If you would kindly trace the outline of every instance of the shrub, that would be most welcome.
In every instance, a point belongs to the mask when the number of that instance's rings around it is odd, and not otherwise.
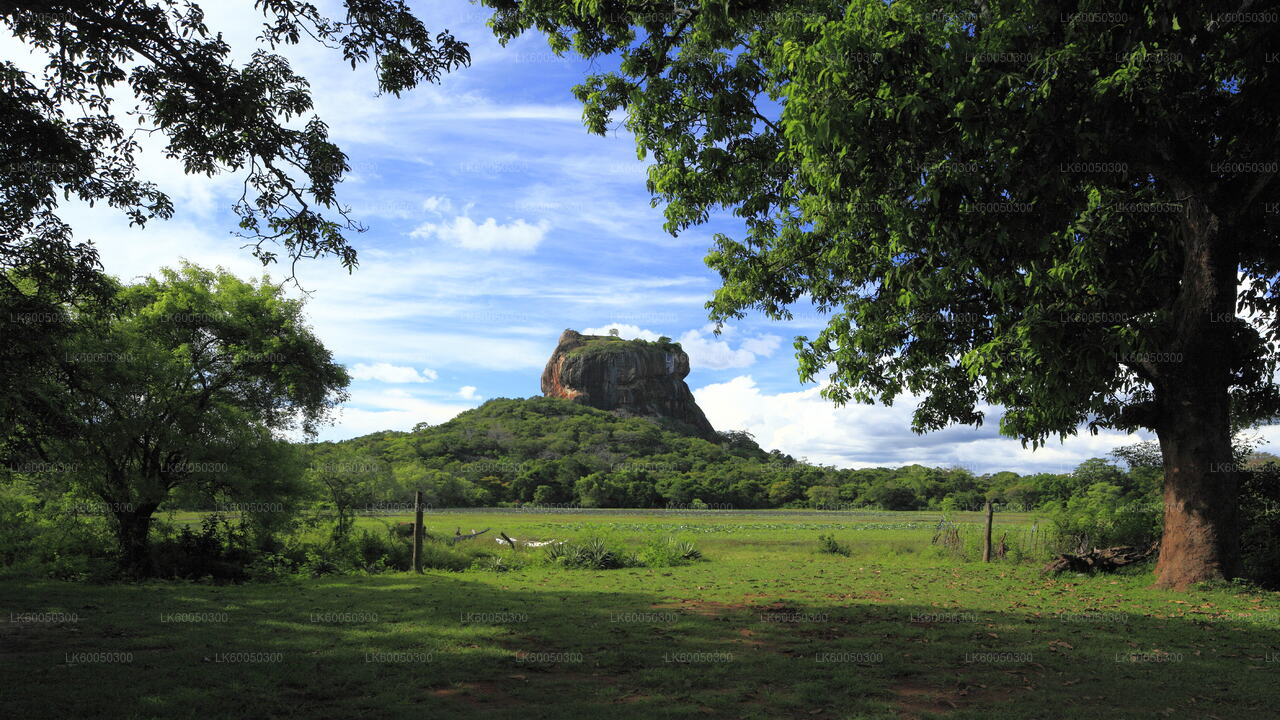
[[[423,568],[437,569],[458,572],[464,571],[470,567],[480,558],[485,557],[486,554],[477,552],[470,553],[463,549],[437,542],[427,542],[423,544],[422,563]]]
[[[251,562],[245,569],[246,574],[249,580],[257,582],[275,582],[287,579],[295,573],[297,564],[285,555],[277,553],[262,553]]]
[[[0,483],[0,529],[0,564],[21,572],[29,572],[61,580],[99,582],[115,577],[115,540],[104,515],[84,513],[85,502],[69,493],[52,499],[39,499],[24,482],[16,481],[9,484]]]
[[[157,573],[161,577],[191,579],[210,579],[218,581],[241,581],[248,578],[247,568],[257,555],[250,547],[248,529],[244,522],[234,523],[217,513],[203,517],[199,531],[184,526],[175,533],[161,525],[159,530],[164,536],[151,547]]]
[[[474,560],[471,567],[475,569],[496,572],[506,572],[524,569],[528,563],[524,556],[514,552],[504,554],[486,555],[478,557]]]
[[[340,566],[332,560],[323,556],[316,550],[309,552],[306,559],[301,565],[300,570],[304,573],[314,577],[329,575],[339,574],[342,570]]]
[[[692,543],[668,537],[664,539],[651,542],[640,551],[638,559],[641,564],[647,567],[671,567],[683,565],[702,559],[702,553]]]
[[[1241,564],[1243,577],[1250,581],[1271,589],[1280,588],[1280,466],[1273,462],[1241,475]]]
[[[847,557],[851,555],[851,551],[848,546],[840,543],[832,536],[824,535],[819,535],[818,539],[820,552],[835,554]]]
[[[352,541],[357,562],[362,569],[368,572],[379,572],[387,570],[407,571],[412,567],[412,541],[406,538],[373,532],[368,530],[361,530]]]
[[[1091,485],[1084,493],[1070,497],[1066,502],[1050,501],[1042,507],[1050,522],[1051,548],[1054,552],[1077,553],[1086,552],[1094,547],[1100,548],[1121,545],[1147,546],[1160,537],[1164,511],[1157,501],[1127,501],[1118,486],[1100,481]]]
[[[613,547],[601,537],[593,537],[582,540],[560,543],[548,546],[544,552],[545,559],[551,564],[569,568],[592,569],[601,570],[636,566],[641,563],[635,556]]]

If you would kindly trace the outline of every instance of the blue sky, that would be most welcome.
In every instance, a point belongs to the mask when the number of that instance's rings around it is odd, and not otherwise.
[[[562,330],[620,328],[623,336],[669,336],[682,342],[691,359],[690,387],[716,428],[751,430],[763,446],[837,466],[925,464],[965,466],[975,470],[1060,471],[1137,438],[1116,433],[1088,434],[1033,451],[995,433],[996,411],[981,429],[959,427],[919,437],[909,431],[910,397],[889,408],[858,406],[836,409],[797,379],[791,345],[795,335],[815,333],[821,321],[809,308],[798,308],[794,323],[748,318],[714,338],[703,307],[718,283],[702,260],[715,232],[738,233],[739,225],[725,217],[674,238],[662,230],[662,212],[651,207],[633,140],[622,130],[604,138],[587,134],[570,90],[591,68],[583,61],[551,55],[542,36],[530,35],[501,48],[485,26],[483,9],[458,0],[414,5],[431,30],[447,27],[472,46],[473,65],[401,98],[376,97],[368,69],[353,72],[336,54],[311,45],[286,50],[296,69],[311,80],[319,114],[350,158],[352,169],[340,197],[371,230],[352,239],[360,253],[360,269],[350,277],[332,261],[308,262],[299,272],[315,331],[353,373],[352,399],[321,437],[334,440],[384,429],[407,429],[421,421],[439,423],[490,398],[538,395],[539,375]],[[97,242],[107,271],[128,279],[186,259],[255,276],[264,271],[230,234],[236,223],[229,209],[238,192],[240,177],[189,178],[151,147],[142,167],[175,198],[177,217],[139,231],[109,210],[72,205],[64,213],[81,235]],[[204,2],[210,27],[221,31],[242,57],[250,51],[260,23],[250,0]]]

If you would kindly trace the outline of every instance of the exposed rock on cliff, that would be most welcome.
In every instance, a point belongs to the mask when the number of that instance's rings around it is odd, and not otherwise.
[[[713,438],[715,431],[696,402],[684,380],[690,369],[688,356],[677,343],[624,340],[618,337],[583,335],[571,329],[565,330],[542,375],[541,384],[543,395],[562,398],[627,417],[633,416],[672,419],[687,425],[699,435]]]

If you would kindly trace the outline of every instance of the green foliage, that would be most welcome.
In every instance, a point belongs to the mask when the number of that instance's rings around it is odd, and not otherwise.
[[[364,230],[337,200],[336,186],[349,169],[346,156],[329,139],[327,125],[314,115],[309,82],[292,71],[289,61],[275,49],[308,39],[340,51],[350,65],[373,61],[378,91],[398,94],[470,62],[467,47],[447,32],[432,34],[399,0],[369,0],[350,4],[343,20],[328,19],[312,4],[273,0],[256,3],[265,23],[256,48],[231,48],[197,4],[172,0],[85,0],[64,5],[8,4],[0,12],[0,20],[15,46],[29,52],[44,72],[29,72],[10,60],[0,61],[0,74],[7,89],[0,156],[13,159],[0,166],[0,190],[7,210],[0,218],[0,273],[22,266],[41,278],[44,288],[64,298],[95,282],[97,253],[91,244],[74,242],[72,229],[58,213],[59,199],[72,198],[114,207],[136,225],[173,216],[173,203],[161,188],[138,177],[137,143],[120,118],[131,115],[165,139],[165,153],[181,162],[187,173],[209,175],[229,171],[242,175],[246,194],[235,206],[241,235],[264,263],[275,260],[274,242],[282,244],[291,260],[334,254],[348,270],[356,265],[356,254],[343,234]],[[117,104],[131,95],[137,104],[120,108]]]
[[[613,336],[598,336],[582,335],[583,343],[579,346],[567,352],[567,356],[604,356],[634,352],[643,352],[654,350],[665,352],[683,352],[682,348],[679,343],[672,342],[670,338],[664,336],[655,341],[650,341],[638,338],[629,340]]]
[[[110,528],[104,515],[70,493],[43,498],[29,481],[19,479],[0,484],[0,538],[0,564],[13,571],[41,575],[61,580],[100,581],[114,578],[116,567],[114,554],[110,552],[112,541]]]
[[[604,538],[596,536],[578,540],[556,543],[545,548],[544,553],[545,560],[552,565],[566,568],[604,570],[638,566],[641,562],[635,555],[615,546]]]
[[[851,551],[848,546],[837,541],[834,536],[826,535],[819,535],[818,538],[820,552],[839,555],[847,557],[851,555]]]
[[[1054,8],[1028,3],[976,8],[893,2],[694,5],[663,20],[648,6],[513,0],[484,0],[495,12],[491,27],[502,42],[534,30],[547,34],[551,47],[593,59],[620,54],[617,67],[591,74],[575,88],[589,131],[604,135],[622,114],[642,156],[653,159],[647,184],[674,234],[708,221],[717,208],[727,208],[746,222],[744,239],[719,235],[707,261],[722,279],[711,306],[713,318],[726,321],[753,310],[784,319],[802,298],[829,316],[820,334],[796,339],[803,378],[832,368],[824,394],[836,401],[890,401],[905,390],[925,395],[912,420],[920,431],[981,422],[980,403],[1002,406],[1001,430],[1037,442],[1082,426],[1154,427],[1152,378],[1195,378],[1195,364],[1151,359],[1154,352],[1195,345],[1201,370],[1228,358],[1241,416],[1276,408],[1273,353],[1254,328],[1201,313],[1190,324],[1175,311],[1175,299],[1206,289],[1205,305],[1234,314],[1238,277],[1229,271],[1194,288],[1181,280],[1192,237],[1203,240],[1221,262],[1259,283],[1241,283],[1238,298],[1249,307],[1272,309],[1280,300],[1269,288],[1277,268],[1276,224],[1263,204],[1280,199],[1280,184],[1229,167],[1274,160],[1278,143],[1266,111],[1277,77],[1265,49],[1268,23],[1221,25],[1221,10],[1205,5],[1143,5],[1115,23],[1065,22]],[[1188,147],[1205,173],[1188,177],[1185,161],[1160,149]],[[1205,237],[1204,216],[1237,241]]]
[[[696,3],[656,12],[650,4],[481,0],[496,11],[489,26],[504,44],[530,31],[544,33],[553,51],[611,63],[574,88],[589,132],[606,135],[622,116],[642,158],[651,158],[647,186],[673,235],[706,223],[722,210],[743,221],[741,237],[718,234],[706,260],[721,282],[707,308],[719,324],[756,312],[780,321],[808,303],[826,320],[820,333],[795,338],[801,380],[823,382],[822,394],[836,403],[890,403],[904,394],[920,397],[911,421],[917,432],[984,423],[987,406],[1000,407],[999,430],[1034,446],[1087,429],[1154,430],[1174,452],[1184,480],[1171,486],[1168,513],[1185,513],[1193,541],[1167,544],[1159,583],[1173,586],[1235,570],[1235,491],[1211,470],[1229,463],[1231,431],[1280,414],[1280,323],[1246,321],[1280,312],[1280,228],[1273,98],[1280,90],[1273,54],[1274,22],[1233,22],[1226,3],[1138,2],[1100,23],[1087,6],[1025,2],[970,4],[857,0],[847,3]],[[1112,481],[1081,476],[1079,490]]]
[[[152,514],[179,493],[251,504],[289,504],[298,487],[300,468],[295,450],[276,435],[293,429],[311,433],[344,398],[348,375],[306,325],[302,302],[285,297],[281,288],[264,280],[249,283],[226,272],[186,265],[117,289],[111,313],[76,315],[70,330],[58,338],[59,359],[29,391],[42,399],[48,416],[39,434],[9,437],[5,449],[27,463],[50,457],[60,458],[58,471],[46,474],[53,493],[72,492],[80,499],[101,502],[111,514],[123,564],[134,574],[148,574],[147,544]],[[264,532],[281,512],[257,515]]]
[[[1245,473],[1242,480],[1241,533],[1243,576],[1250,581],[1271,589],[1280,588],[1280,463],[1264,460],[1261,464]]]
[[[602,570],[635,567],[657,568],[682,566],[703,559],[702,552],[690,542],[678,540],[670,536],[648,542],[637,551],[626,550],[619,542],[598,534],[592,533],[584,537],[555,543],[543,549],[543,562],[555,567]]]
[[[196,530],[186,526],[165,535],[151,547],[158,577],[196,580],[207,579],[218,581],[241,581],[248,578],[247,568],[257,557],[251,545],[247,522],[234,523],[228,518],[215,514],[202,517],[200,529]]]
[[[362,530],[353,538],[352,543],[362,568],[368,572],[375,573],[389,570],[406,571],[412,569],[412,538],[403,538],[390,533],[379,533],[368,530]]]
[[[1095,547],[1102,548],[1120,545],[1148,546],[1159,538],[1163,522],[1163,504],[1152,500],[1125,502],[1120,487],[1104,482],[1091,484],[1083,493],[1064,501],[1050,500],[1041,508],[1050,522],[1058,552],[1081,553]]]
[[[646,544],[637,554],[638,563],[643,566],[652,568],[681,566],[703,559],[702,553],[691,542],[678,540],[672,537],[667,537],[662,539],[652,541]]]

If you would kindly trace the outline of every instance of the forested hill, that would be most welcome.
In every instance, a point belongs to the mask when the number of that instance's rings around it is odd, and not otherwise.
[[[779,452],[762,450],[747,432],[720,432],[716,443],[643,418],[626,418],[559,398],[535,397],[527,399],[494,399],[439,426],[420,426],[411,432],[385,431],[341,442],[313,445],[313,469],[335,468],[349,475],[352,468],[367,470],[367,486],[359,492],[370,502],[402,502],[417,489],[425,489],[433,506],[486,505],[521,503],[579,505],[589,507],[714,507],[757,508],[781,506],[976,509],[989,497],[1016,507],[1033,507],[1045,499],[1065,498],[1101,482],[1124,494],[1140,494],[1136,478],[1104,460],[1090,460],[1073,474],[1022,476],[1009,472],[979,477],[961,468],[932,468],[916,465],[895,468],[839,469],[805,463]]]

